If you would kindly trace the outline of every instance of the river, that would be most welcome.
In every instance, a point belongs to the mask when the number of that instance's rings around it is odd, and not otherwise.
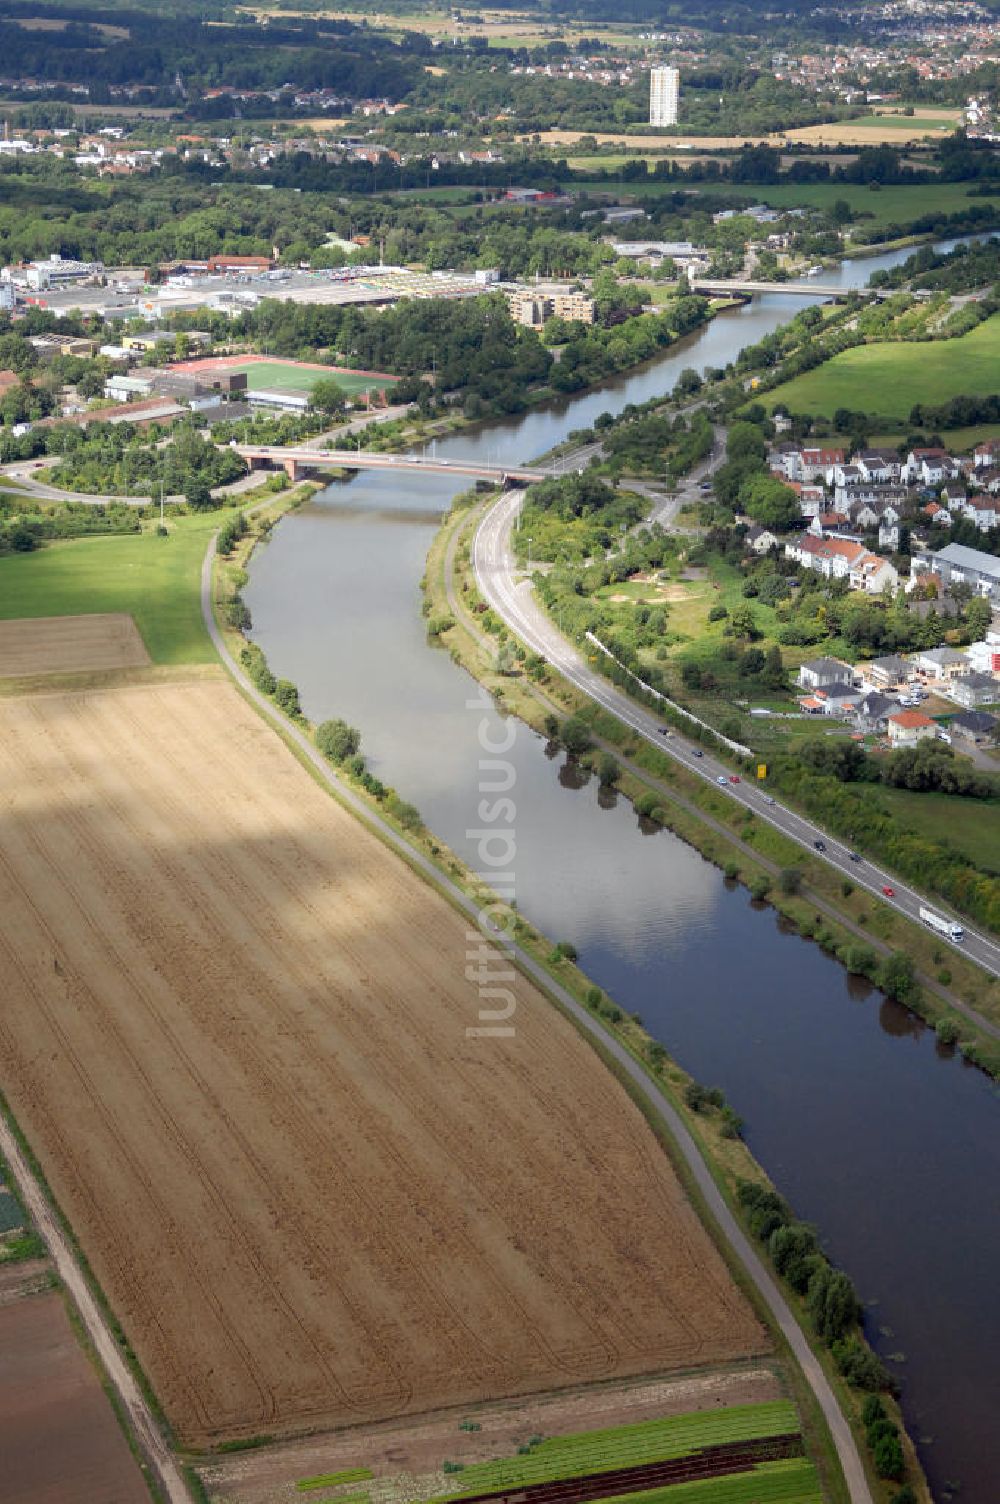
[[[832,1259],[850,1274],[867,1306],[867,1334],[900,1383],[907,1421],[937,1498],[961,1484],[961,1504],[994,1504],[1000,1472],[1000,1431],[994,1416],[1000,1330],[1000,1143],[997,1091],[983,1075],[937,1044],[933,1032],[784,926],[670,832],[643,830],[627,801],[605,796],[519,722],[509,757],[515,767],[517,897],[522,912],[549,936],[576,944],[582,967],[701,1081],[719,1085],[744,1120],[747,1143],[800,1216],[817,1224]],[[458,483],[446,475],[405,477],[363,471],[288,516],[254,558],[245,597],[273,671],[296,682],[310,719],[341,716],[359,727],[372,769],[419,807],[429,827],[472,864],[477,855],[465,832],[477,824],[480,709],[469,708],[477,689],[468,675],[426,640],[418,589],[428,548]],[[774,293],[719,317],[648,366],[590,393],[440,442],[439,455],[527,461],[607,412],[668,391],[683,367],[724,366],[743,347],[786,322],[806,300]],[[875,269],[905,260],[905,250],[823,271],[823,283],[861,287]],[[498,716],[485,712],[494,740],[505,736]]]

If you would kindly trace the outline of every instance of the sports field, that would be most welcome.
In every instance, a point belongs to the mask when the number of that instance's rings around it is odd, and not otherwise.
[[[188,374],[226,372],[246,374],[248,390],[279,390],[309,393],[318,380],[334,380],[348,397],[353,397],[368,391],[383,391],[392,386],[397,379],[387,373],[352,370],[323,364],[250,355],[252,356],[210,357],[175,363],[170,369]]]
[[[830,416],[841,406],[904,423],[915,403],[940,404],[957,395],[984,395],[996,392],[1000,360],[1000,315],[995,315],[960,338],[927,342],[879,342],[850,349],[811,371],[775,388],[765,397],[769,408],[783,402],[791,412]]]
[[[205,680],[0,700],[0,904],[0,1084],[179,1438],[190,1445],[370,1420],[737,1358],[768,1344],[637,1108],[570,1024],[523,979],[510,982],[517,1000],[513,1037],[467,1037],[483,1003],[468,973],[468,922],[321,789],[231,686]]]

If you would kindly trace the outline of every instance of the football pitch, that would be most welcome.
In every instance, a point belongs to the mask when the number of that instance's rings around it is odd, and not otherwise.
[[[333,379],[348,397],[355,396],[368,390],[381,391],[394,384],[391,378],[333,368],[320,368],[288,361],[269,360],[233,364],[229,369],[246,373],[248,389],[252,391],[276,389],[309,393],[318,380]]]

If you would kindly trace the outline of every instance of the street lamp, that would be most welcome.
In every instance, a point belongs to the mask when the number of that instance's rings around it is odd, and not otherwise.
[[[527,571],[530,575],[531,569],[531,549],[532,539],[530,536],[527,541]]]

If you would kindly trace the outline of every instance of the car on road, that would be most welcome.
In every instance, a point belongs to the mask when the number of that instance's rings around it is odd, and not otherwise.
[[[705,481],[700,483],[699,489],[704,492],[711,491],[713,482],[709,481]]]
[[[691,749],[691,751],[693,756],[700,758],[704,755],[702,750],[695,747]]]
[[[666,737],[671,735],[670,729],[666,727],[659,727],[659,735]]]
[[[762,797],[766,805],[773,806],[777,803],[774,797],[766,794]]]
[[[823,840],[817,839],[813,843],[815,849],[821,852],[826,852],[826,844]]]
[[[850,860],[856,863],[860,863],[862,860],[861,854],[855,851],[850,851],[848,854]]]
[[[727,787],[727,778],[723,775],[719,775],[716,780],[719,785],[723,787]]]
[[[891,898],[895,896],[895,891],[891,886],[883,885],[881,891],[884,896]]]
[[[738,784],[741,780],[738,775],[729,775],[729,782],[733,784]]]

